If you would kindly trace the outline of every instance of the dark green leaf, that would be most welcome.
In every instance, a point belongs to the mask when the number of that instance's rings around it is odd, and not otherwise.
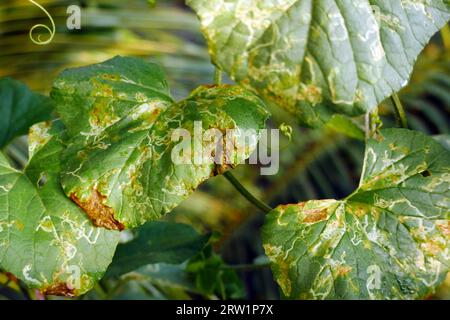
[[[136,238],[129,242],[119,245],[117,249],[112,263],[109,268],[106,276],[112,277],[121,275],[146,265],[160,263],[180,264],[198,254],[204,247],[208,241],[210,235],[200,235],[191,226],[183,224],[175,223],[154,221],[144,224],[138,231]]]
[[[52,105],[50,98],[31,92],[27,86],[20,82],[9,78],[4,78],[0,80],[0,149],[14,138],[21,135],[27,134],[28,130],[33,124],[51,119]]]
[[[209,295],[215,294],[216,295],[223,299],[231,298],[232,299],[241,299],[245,296],[243,285],[236,272],[224,263],[221,257],[214,253],[214,252],[210,244],[196,257],[190,260],[186,266],[186,270],[195,280],[195,287],[204,294]]]

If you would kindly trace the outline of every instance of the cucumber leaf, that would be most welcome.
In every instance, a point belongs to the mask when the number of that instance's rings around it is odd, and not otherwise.
[[[111,262],[119,237],[119,233],[95,227],[79,207],[66,197],[60,185],[60,175],[61,165],[59,157],[64,147],[57,135],[53,134],[48,124],[34,125],[30,139],[30,144],[34,149],[30,152],[33,156],[24,172],[13,169],[4,156],[0,153],[0,268],[8,271],[23,281],[27,286],[41,290],[44,294],[73,296],[82,294],[90,290],[101,277]]]
[[[411,299],[427,297],[444,279],[450,268],[450,153],[435,140],[421,133],[402,129],[382,129],[380,141],[370,140],[366,148],[363,174],[358,189],[344,200],[318,200],[279,206],[268,215],[263,230],[264,248],[272,263],[272,269],[285,297],[293,299]]]
[[[264,98],[294,114],[303,124],[316,127],[324,124],[332,114],[359,115],[372,110],[393,93],[398,91],[407,84],[417,57],[433,35],[448,22],[450,15],[450,3],[446,0],[371,0],[320,0],[277,0],[271,1],[249,0],[186,0],[188,4],[199,16],[213,62],[239,83],[258,92]]]
[[[156,65],[147,63],[140,59],[117,57],[101,64],[65,71],[56,79],[52,93],[57,105],[57,109],[68,132],[67,147],[62,156],[63,167],[61,181],[66,194],[84,210],[97,226],[119,230],[139,226],[147,221],[156,220],[170,211],[191,194],[203,181],[243,162],[256,148],[260,129],[264,128],[268,114],[262,102],[252,94],[237,86],[204,86],[197,89],[186,99],[177,103],[172,100],[164,76]],[[205,161],[203,151],[214,149],[217,144],[224,146],[232,145],[232,149],[240,152],[223,154],[231,155],[218,164]],[[224,133],[235,130],[236,135],[222,135],[218,140],[207,138],[201,134],[212,128]],[[173,162],[173,155],[182,144],[192,147],[183,154],[187,161],[179,163]],[[174,140],[172,133],[178,129],[184,129],[190,139]],[[236,138],[248,130],[254,130],[244,139]]]

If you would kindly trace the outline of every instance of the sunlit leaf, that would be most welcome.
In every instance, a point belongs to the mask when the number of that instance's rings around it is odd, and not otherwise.
[[[357,190],[344,200],[315,200],[301,203],[280,206],[269,214],[263,230],[264,248],[271,261],[274,274],[286,297],[305,299],[410,299],[424,297],[432,292],[445,278],[450,266],[449,254],[450,246],[450,174],[450,153],[433,139],[420,133],[402,129],[388,129],[381,132],[380,141],[370,140],[366,148],[364,168],[360,184]]]
[[[258,0],[187,0],[188,5],[194,9],[200,18],[213,62],[230,75],[233,79],[247,87],[254,89],[268,100],[296,115],[302,123],[311,126],[321,125],[334,113],[353,115],[361,114],[373,109],[386,98],[403,87],[408,81],[417,57],[433,34],[441,28],[450,18],[450,3],[445,0],[394,0],[390,1],[342,0],[337,1],[287,0],[262,1]]]
[[[162,73],[156,65],[146,63],[139,59],[118,57],[98,65],[66,71],[56,79],[52,96],[57,101],[57,109],[71,137],[68,142],[68,148],[63,154],[62,186],[68,196],[87,212],[96,225],[112,229],[120,229],[137,226],[149,220],[153,220],[170,211],[191,194],[199,184],[211,177],[237,165],[247,158],[256,147],[259,136],[258,130],[264,127],[268,114],[260,100],[253,95],[236,86],[199,87],[186,99],[177,103],[172,100]],[[204,138],[195,132],[215,128],[223,133],[232,128],[241,132],[248,129],[255,130],[244,140],[222,136],[222,146],[234,143],[234,149],[243,151],[220,165],[205,162],[199,146],[204,150],[214,148],[219,141]],[[172,141],[173,130],[186,129],[191,138],[192,150],[186,154],[188,163],[176,164],[172,159],[172,151],[182,140]]]
[[[59,157],[64,147],[57,137],[53,137],[47,125],[38,125],[32,128],[31,143],[33,156],[24,172],[17,171],[11,167],[4,156],[0,153],[0,268],[12,273],[30,287],[40,289],[43,293],[70,296],[82,294],[92,288],[96,281],[100,279],[111,261],[118,241],[118,232],[95,227],[80,208],[66,197],[59,183],[60,166]]]

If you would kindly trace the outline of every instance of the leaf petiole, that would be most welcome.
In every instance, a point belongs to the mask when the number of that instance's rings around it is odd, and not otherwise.
[[[408,127],[407,119],[405,111],[400,99],[396,93],[394,93],[391,97],[394,107],[396,119],[399,127],[407,129]]]
[[[240,193],[250,202],[258,208],[265,213],[268,213],[273,210],[272,208],[258,199],[249,192],[238,180],[230,171],[228,171],[223,174],[225,177],[237,190]]]
[[[219,68],[215,68],[214,75],[214,84],[219,85],[223,84],[222,83],[222,72]]]
[[[450,51],[450,27],[447,23],[441,30],[441,35],[444,46],[447,51]]]

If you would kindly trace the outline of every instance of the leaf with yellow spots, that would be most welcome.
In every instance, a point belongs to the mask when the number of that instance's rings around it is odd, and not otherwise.
[[[323,125],[333,113],[359,115],[374,109],[383,100],[406,85],[409,79],[416,59],[433,34],[446,24],[450,17],[450,5],[448,0],[320,0],[186,0],[188,4],[199,16],[213,62],[239,83],[256,91],[269,101],[296,115],[301,122],[309,126]]]
[[[410,299],[421,298],[431,293],[444,279],[450,268],[450,152],[432,138],[420,133],[403,129],[382,129],[379,141],[370,140],[366,147],[364,167],[360,184],[357,190],[344,200],[315,200],[302,203],[280,206],[268,214],[263,230],[264,248],[272,263],[272,269],[284,295],[292,299]]]
[[[66,197],[60,185],[60,156],[65,146],[54,135],[48,125],[38,125],[32,128],[34,133],[30,138],[33,148],[33,157],[23,172],[13,169],[4,156],[0,153],[0,268],[12,273],[30,287],[40,289],[44,294],[73,296],[83,294],[93,287],[96,281],[100,279],[112,260],[119,236],[118,232],[95,227],[80,208]]]
[[[259,137],[259,130],[264,128],[268,113],[260,99],[238,86],[204,86],[197,89],[185,100],[178,102],[172,100],[162,72],[156,65],[147,63],[140,59],[116,57],[101,64],[65,71],[56,79],[52,95],[56,102],[56,106],[67,129],[66,149],[62,156],[63,167],[61,181],[65,193],[82,208],[97,226],[120,230],[138,226],[147,221],[156,220],[170,211],[191,194],[203,181],[243,162],[255,150]]]

